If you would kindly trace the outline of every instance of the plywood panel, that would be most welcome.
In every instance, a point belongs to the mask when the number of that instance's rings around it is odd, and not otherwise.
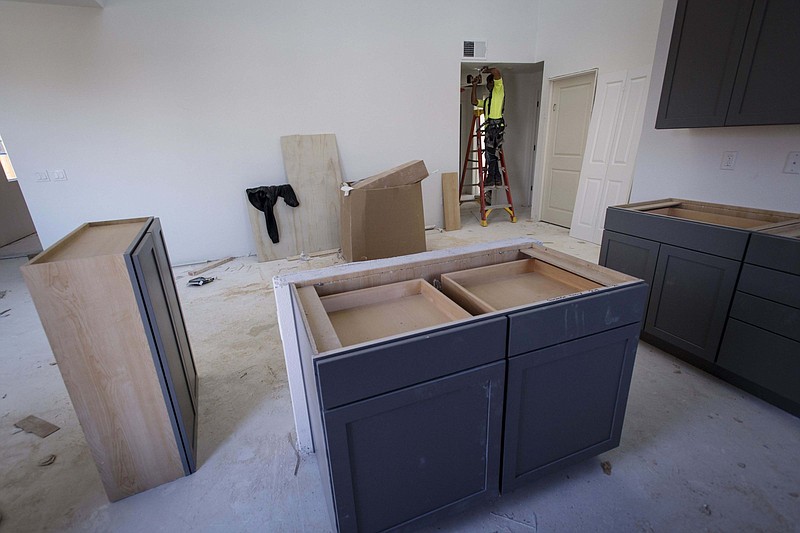
[[[296,250],[292,255],[340,248],[340,187],[343,182],[335,134],[320,134],[318,135],[293,135],[280,138],[287,181],[293,188],[300,202],[299,206],[291,209],[290,213],[293,223],[293,231]]]

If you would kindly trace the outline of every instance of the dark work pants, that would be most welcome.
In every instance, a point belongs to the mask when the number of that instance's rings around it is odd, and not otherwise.
[[[503,119],[487,119],[485,126],[485,149],[487,164],[487,173],[484,185],[489,186],[495,185],[500,186],[504,185],[500,169],[500,152],[503,142],[505,126]]]

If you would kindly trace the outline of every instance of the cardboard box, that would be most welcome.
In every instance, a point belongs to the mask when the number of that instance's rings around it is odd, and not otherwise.
[[[429,175],[423,160],[414,160],[354,183],[351,186],[357,189],[373,189],[408,185],[419,182]]]
[[[341,245],[343,257],[348,261],[360,261],[391,257],[426,251],[425,228],[421,181],[427,174],[426,169],[423,176],[418,172],[404,174],[411,183],[379,188],[356,188],[349,190],[348,194],[341,192]],[[398,183],[397,179],[391,179],[387,182]]]

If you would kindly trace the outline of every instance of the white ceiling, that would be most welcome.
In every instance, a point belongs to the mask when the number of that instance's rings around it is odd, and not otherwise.
[[[47,4],[86,7],[98,7],[102,8],[105,0],[10,0],[13,1],[44,4]]]

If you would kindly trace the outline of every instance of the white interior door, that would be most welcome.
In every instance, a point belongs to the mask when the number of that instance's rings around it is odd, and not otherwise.
[[[594,97],[596,73],[592,72],[557,79],[552,82],[551,111],[548,128],[546,160],[544,167],[542,209],[541,217],[544,221],[567,227],[570,225],[574,208]]]
[[[602,237],[607,206],[627,203],[631,189],[635,159],[642,127],[648,87],[649,66],[636,69],[600,75],[598,81],[597,97],[589,128],[588,140],[580,176],[575,207],[571,223],[571,236],[600,244]]]

